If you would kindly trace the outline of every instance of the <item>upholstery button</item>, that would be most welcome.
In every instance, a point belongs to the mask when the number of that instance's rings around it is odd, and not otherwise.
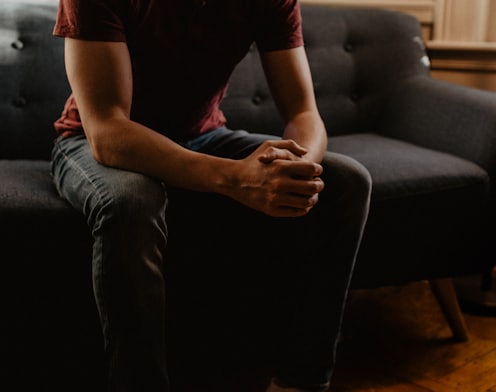
[[[27,103],[26,99],[23,97],[16,97],[12,102],[15,107],[24,107]]]
[[[22,50],[24,48],[24,44],[21,40],[17,39],[11,43],[11,47],[17,50]]]
[[[347,52],[352,52],[353,50],[353,45],[350,43],[346,43],[344,46],[344,50]]]
[[[257,95],[252,98],[252,100],[253,104],[258,105],[260,105],[262,102],[262,97],[258,95]]]

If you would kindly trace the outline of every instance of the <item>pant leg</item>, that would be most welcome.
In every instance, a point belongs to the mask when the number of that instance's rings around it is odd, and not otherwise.
[[[59,138],[53,149],[52,169],[54,181],[61,195],[85,215],[94,238],[92,267],[94,291],[105,342],[105,350],[109,360],[109,391],[116,392],[169,391],[165,355],[165,292],[163,272],[163,253],[166,245],[167,235],[164,217],[166,205],[166,194],[161,183],[153,179],[136,173],[114,169],[98,164],[91,155],[87,140],[83,137]]]
[[[357,253],[368,213],[371,187],[371,179],[366,169],[353,159],[334,153],[328,153],[323,161],[325,189],[320,195],[318,204],[306,217],[294,219],[290,225],[286,225],[285,237],[292,245],[293,250],[287,248],[293,267],[285,272],[290,285],[285,285],[281,294],[294,300],[294,311],[287,314],[289,325],[287,332],[281,336],[277,359],[276,378],[281,384],[312,390],[316,390],[327,385],[331,378],[336,358],[336,349],[339,339],[344,309]]]
[[[231,210],[222,222],[228,226],[231,233],[218,232],[217,237],[230,238],[231,246],[223,244],[224,249],[229,249],[229,254],[234,255],[238,249],[246,254],[250,248],[259,246],[263,243],[266,248],[263,252],[253,252],[257,260],[252,262],[265,277],[269,276],[274,286],[269,290],[277,295],[274,304],[276,332],[278,339],[275,349],[276,377],[280,384],[312,390],[327,386],[332,375],[344,309],[358,249],[368,214],[371,188],[371,179],[367,170],[356,161],[343,155],[328,152],[323,160],[325,190],[319,196],[319,202],[307,216],[299,218],[271,218],[255,213],[251,214],[243,207]],[[197,144],[189,147],[213,154],[235,158],[241,158],[252,151],[263,141],[275,137],[264,135],[222,129],[197,140]],[[244,233],[244,243],[238,241],[239,233]],[[216,210],[219,221],[222,210],[220,206]]]

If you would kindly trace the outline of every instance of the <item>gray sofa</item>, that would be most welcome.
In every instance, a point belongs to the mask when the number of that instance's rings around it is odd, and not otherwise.
[[[450,283],[450,277],[487,273],[494,263],[494,184],[496,177],[496,94],[446,83],[431,78],[420,26],[412,16],[376,9],[316,7],[302,6],[305,42],[312,70],[318,103],[329,133],[329,150],[351,155],[366,166],[374,180],[371,208],[353,282],[353,289],[402,284],[418,280],[431,280],[457,338],[468,338]],[[57,1],[4,0],[0,2],[0,257],[1,263],[0,382],[15,381],[19,387],[35,381],[38,390],[97,391],[104,374],[100,331],[91,288],[91,236],[82,217],[58,197],[51,180],[49,159],[54,133],[52,123],[58,116],[70,91],[64,73],[62,40],[51,37]],[[198,260],[217,260],[220,266],[231,257],[229,249],[209,235],[195,248],[189,247],[186,223],[195,218],[198,227],[216,217],[199,201],[189,202],[198,195],[179,191],[170,211],[170,224],[175,226],[175,246],[170,248],[170,338],[176,345],[170,362],[180,364],[218,357],[235,359],[235,353],[257,352],[249,341],[251,331],[232,330],[233,309],[243,309],[227,276],[210,276],[204,264],[198,268]],[[277,133],[282,128],[253,48],[236,70],[223,106],[230,127]],[[182,302],[197,304],[206,294],[201,282],[214,282],[217,294],[229,290],[229,295],[215,297],[226,302],[214,309],[198,305],[195,314],[180,318]],[[195,344],[196,355],[174,360],[188,344]],[[261,296],[256,288],[242,287],[239,296]],[[192,269],[197,268],[199,278],[183,285]],[[190,341],[191,324],[198,341]]]

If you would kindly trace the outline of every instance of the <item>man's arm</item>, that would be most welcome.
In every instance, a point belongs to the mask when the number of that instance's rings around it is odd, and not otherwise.
[[[307,149],[307,153],[302,158],[314,162],[320,162],[326,150],[327,144],[327,134],[316,105],[311,75],[304,47],[299,47],[294,49],[266,52],[261,52],[261,59],[268,82],[278,108],[285,123],[283,138],[293,140]]]
[[[130,59],[126,44],[119,42],[102,42],[78,40],[65,38],[65,57],[67,73],[78,107],[83,126],[95,159],[105,165],[143,173],[160,179],[171,185],[193,190],[219,192],[223,182],[228,182],[231,174],[224,160],[195,153],[183,148],[169,139],[140,124],[130,120],[132,93],[132,77]]]
[[[84,130],[96,160],[105,165],[138,172],[157,178],[169,185],[195,191],[215,192],[232,198],[247,206],[272,216],[287,217],[305,215],[317,201],[317,195],[323,187],[322,181],[317,178],[321,169],[320,165],[308,162],[293,162],[286,160],[279,160],[266,164],[262,158],[275,152],[298,156],[305,151],[292,140],[272,141],[266,142],[253,153],[242,160],[230,160],[194,152],[184,148],[165,136],[130,119],[133,86],[130,57],[125,43],[85,41],[66,38],[65,49],[67,75],[77,103]]]

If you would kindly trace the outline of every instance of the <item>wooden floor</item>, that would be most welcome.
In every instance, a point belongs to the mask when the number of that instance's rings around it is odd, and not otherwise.
[[[428,283],[419,282],[400,287],[392,287],[354,292],[348,305],[343,330],[343,339],[340,345],[337,367],[330,392],[496,392],[496,315],[476,315],[472,312],[464,312],[470,333],[469,342],[460,343],[453,341],[451,333],[430,290]]]
[[[496,392],[496,316],[465,314],[470,334],[469,342],[460,343],[453,340],[451,333],[427,282],[418,282],[402,286],[352,292],[343,326],[343,334],[338,353],[337,366],[329,392]],[[212,383],[190,386],[184,384],[173,392],[264,392],[270,375],[261,376],[259,372],[249,374],[223,375]]]

